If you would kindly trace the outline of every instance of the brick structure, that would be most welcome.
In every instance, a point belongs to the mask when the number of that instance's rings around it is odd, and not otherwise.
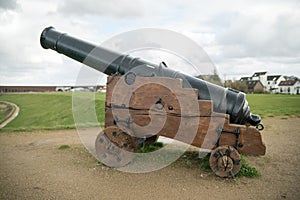
[[[5,93],[22,92],[52,92],[56,91],[56,86],[0,86],[0,93]]]

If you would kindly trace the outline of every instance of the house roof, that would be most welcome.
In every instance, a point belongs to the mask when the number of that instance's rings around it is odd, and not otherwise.
[[[298,77],[294,76],[285,76],[283,77],[287,80],[300,80]]]
[[[262,86],[262,83],[258,80],[250,80],[246,82],[246,84],[249,90],[250,89],[254,89],[254,88],[257,84],[261,84]]]
[[[250,79],[252,77],[242,77],[241,76],[240,81],[246,81]]]
[[[256,72],[251,76],[253,77],[262,76],[260,75],[264,75],[268,72]]]
[[[279,84],[279,86],[292,86],[298,81],[296,80],[287,80],[285,81],[281,81]]]
[[[276,81],[282,76],[280,75],[274,75],[270,76],[267,76],[267,81]]]

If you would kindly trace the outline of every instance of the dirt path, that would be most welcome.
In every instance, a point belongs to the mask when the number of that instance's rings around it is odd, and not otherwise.
[[[277,118],[270,118],[263,120],[266,127],[262,135],[267,146],[267,155],[262,157],[246,157],[247,161],[262,173],[262,177],[253,179],[245,178],[230,180],[215,177],[212,173],[196,168],[191,168],[172,165],[159,171],[143,174],[132,174],[120,172],[97,163],[95,159],[84,149],[79,140],[75,130],[55,131],[44,131],[9,133],[0,133],[0,199],[277,199],[300,199],[300,193],[300,158],[299,153],[300,135],[299,131],[300,125],[300,118],[291,118],[287,119]],[[72,148],[61,150],[57,148],[63,144],[67,144]]]
[[[14,111],[9,118],[4,121],[5,122],[0,123],[0,128],[3,128],[4,127],[14,119],[18,116],[20,108],[19,110],[19,108],[16,104],[9,102],[4,102],[8,104],[9,104],[14,107]]]

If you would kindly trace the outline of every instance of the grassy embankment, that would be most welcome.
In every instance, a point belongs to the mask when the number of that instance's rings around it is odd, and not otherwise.
[[[0,124],[6,120],[14,113],[15,109],[16,108],[12,105],[6,102],[0,101]]]
[[[291,117],[300,117],[300,95],[291,95],[273,94],[275,95],[267,94],[248,94],[247,97],[248,102],[252,112],[260,115],[263,117],[288,116]]]
[[[20,109],[18,117],[1,130],[4,131],[20,131],[41,130],[64,129],[70,129],[75,128],[72,109],[72,93],[23,93],[21,94],[0,94],[0,101],[6,101],[14,103],[19,106]],[[96,102],[95,100],[97,116],[99,116],[99,120],[103,123],[104,119],[104,115],[99,113],[104,113],[104,109],[105,95],[97,93],[96,96]]]
[[[1,130],[6,131],[24,131],[47,129],[66,129],[75,128],[72,109],[72,93],[25,93],[21,94],[0,94],[0,101],[8,101],[17,104],[20,108],[20,112],[18,117]],[[247,95],[247,99],[251,108],[251,112],[261,115],[263,117],[285,116],[296,117],[300,117],[300,95],[279,95],[257,94],[252,95]],[[96,113],[102,126],[104,122],[104,110],[105,94],[100,93],[96,93],[95,96]],[[87,102],[87,106],[92,105]],[[84,115],[88,113],[81,113]]]

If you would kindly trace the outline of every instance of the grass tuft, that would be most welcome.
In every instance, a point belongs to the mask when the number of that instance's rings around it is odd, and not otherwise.
[[[156,147],[157,147],[161,148],[165,145],[161,142],[156,142],[152,145]]]
[[[201,160],[200,164],[200,168],[204,170],[210,170],[211,169],[210,166],[209,160],[209,156],[206,156],[200,159]]]
[[[210,154],[202,158],[199,158],[199,153],[195,151],[187,151],[177,160],[176,164],[187,167],[188,168],[199,168],[206,171],[211,171],[209,160]],[[255,168],[250,166],[246,161],[244,156],[242,154],[241,159],[241,163],[242,165],[240,170],[236,176],[237,177],[239,178],[244,177],[253,178],[262,176],[261,175],[261,173]]]
[[[243,155],[241,157],[241,161],[242,165],[240,170],[237,174],[236,177],[246,177],[251,178],[260,177],[261,175],[261,174],[255,167],[251,167],[246,161]]]
[[[139,147],[139,148],[137,152],[140,153],[146,153],[155,151],[163,147],[165,145],[161,142],[156,142],[153,144],[146,144],[143,146]]]
[[[71,148],[69,147],[71,146],[65,144],[60,146],[59,147],[58,149],[62,150],[67,149]]]
[[[197,151],[187,151],[176,161],[175,165],[178,165],[183,166],[189,168],[199,168],[206,171],[209,170],[210,170],[209,157],[210,156],[206,156],[202,158],[199,158],[199,152]]]

